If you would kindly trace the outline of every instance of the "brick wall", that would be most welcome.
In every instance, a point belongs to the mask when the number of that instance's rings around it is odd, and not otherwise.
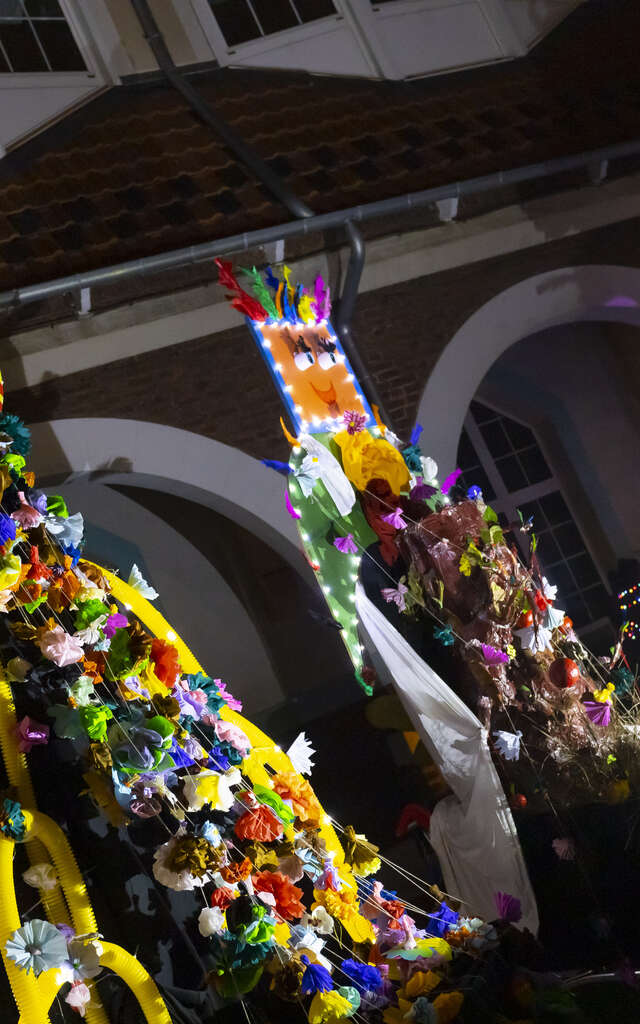
[[[248,331],[241,327],[50,381],[8,395],[7,408],[31,423],[56,418],[93,416],[142,419],[192,430],[261,457],[282,457],[287,451],[278,423],[281,407],[269,375]],[[377,383],[395,429],[404,437],[410,431],[425,383],[444,347],[470,315],[501,291],[530,276],[566,266],[603,263],[640,266],[639,218],[504,256],[461,267],[360,296],[353,325],[355,339]]]

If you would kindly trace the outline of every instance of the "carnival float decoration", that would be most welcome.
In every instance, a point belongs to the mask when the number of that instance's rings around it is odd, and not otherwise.
[[[528,925],[536,930],[537,914],[511,811],[528,807],[533,812],[597,801],[619,802],[640,786],[640,714],[634,676],[623,653],[624,630],[607,656],[597,659],[577,637],[552,580],[545,578],[536,556],[535,523],[501,523],[479,489],[452,466],[443,480],[434,461],[421,450],[421,426],[403,443],[365,400],[332,328],[325,281],[316,280],[313,296],[284,273],[245,271],[256,299],[246,293],[228,265],[218,261],[222,279],[269,364],[276,336],[282,340],[273,374],[292,422],[282,427],[292,450],[287,462],[263,461],[286,478],[285,508],[298,526],[301,543],[350,654],[358,683],[371,695],[374,675],[395,687],[418,733],[454,794],[436,804],[431,823],[431,840],[439,856],[447,885],[487,914],[486,891],[504,887],[520,896]],[[423,648],[440,648],[440,676],[405,638],[418,628]],[[314,333],[334,340],[333,360],[322,359]],[[332,395],[324,414],[310,411],[309,396]],[[529,560],[522,559],[516,537],[528,539]],[[286,340],[304,337],[303,355]]]
[[[377,848],[353,828],[329,819],[309,783],[313,753],[303,735],[286,752],[240,715],[241,706],[221,680],[209,676],[151,602],[159,596],[134,565],[127,582],[83,557],[83,518],[68,510],[62,498],[41,490],[26,465],[30,435],[20,420],[4,413],[0,419],[0,605],[7,626],[0,683],[0,747],[10,786],[0,797],[0,951],[22,1024],[45,1024],[59,992],[67,1011],[99,1024],[109,1019],[96,984],[105,970],[118,974],[136,996],[148,1024],[170,1024],[171,1017],[159,988],[136,957],[103,937],[67,834],[38,808],[29,766],[31,750],[64,740],[77,771],[77,794],[87,792],[112,828],[141,828],[150,821],[161,822],[168,836],[152,853],[155,882],[178,893],[199,891],[203,901],[197,927],[214,965],[206,980],[222,1004],[238,1000],[250,1021],[251,998],[274,1021],[307,1019],[312,1024],[325,1024],[348,1019],[396,1024],[406,1019],[434,1024],[485,1019],[572,997],[527,974],[525,996],[502,992],[517,963],[534,968],[540,954],[531,935],[515,927],[523,916],[519,899],[507,890],[491,892],[491,923],[478,917],[475,909],[388,862],[416,892],[416,903],[407,902],[375,878],[382,861]],[[19,916],[13,866],[23,844],[31,862],[22,879],[40,892],[36,907]]]

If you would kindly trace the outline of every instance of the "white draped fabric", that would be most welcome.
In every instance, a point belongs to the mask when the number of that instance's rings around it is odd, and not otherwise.
[[[488,748],[486,731],[477,718],[438,675],[434,673],[367,597],[359,582],[356,591],[357,613],[370,650],[382,679],[393,684],[417,732],[454,793],[437,804],[431,817],[430,840],[439,859],[447,891],[465,901],[464,912],[492,920],[497,916],[494,893],[508,893],[520,899],[523,914],[521,924],[537,934],[539,921],[536,903],[510,809]]]

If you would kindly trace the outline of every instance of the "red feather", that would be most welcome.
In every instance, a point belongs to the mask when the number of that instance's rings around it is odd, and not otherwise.
[[[253,321],[263,321],[268,318],[268,314],[262,305],[242,288],[234,275],[231,262],[216,257],[215,261],[219,274],[219,284],[237,294],[226,295],[232,306]]]

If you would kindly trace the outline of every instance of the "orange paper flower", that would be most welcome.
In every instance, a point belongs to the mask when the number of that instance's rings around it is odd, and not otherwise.
[[[263,871],[253,876],[254,885],[257,896],[262,892],[271,893],[275,899],[275,908],[277,912],[284,920],[289,921],[299,919],[305,911],[300,899],[303,894],[302,889],[294,885],[288,877],[280,872]]]
[[[235,884],[246,879],[251,873],[253,865],[249,859],[245,858],[242,862],[233,862],[221,868],[220,873],[225,881],[231,884]]]
[[[177,678],[181,672],[181,668],[177,650],[175,646],[159,638],[154,638],[151,645],[151,659],[154,663],[154,670],[156,677],[170,689],[174,686]]]
[[[271,842],[283,836],[283,826],[279,819],[267,805],[260,805],[259,807],[244,814],[236,821],[234,829],[237,836],[242,839],[257,840],[261,842]]]
[[[320,805],[310,784],[295,772],[285,772],[274,775],[272,779],[274,791],[285,801],[290,801],[293,811],[301,822],[311,827],[317,827],[321,822],[324,816]]]

